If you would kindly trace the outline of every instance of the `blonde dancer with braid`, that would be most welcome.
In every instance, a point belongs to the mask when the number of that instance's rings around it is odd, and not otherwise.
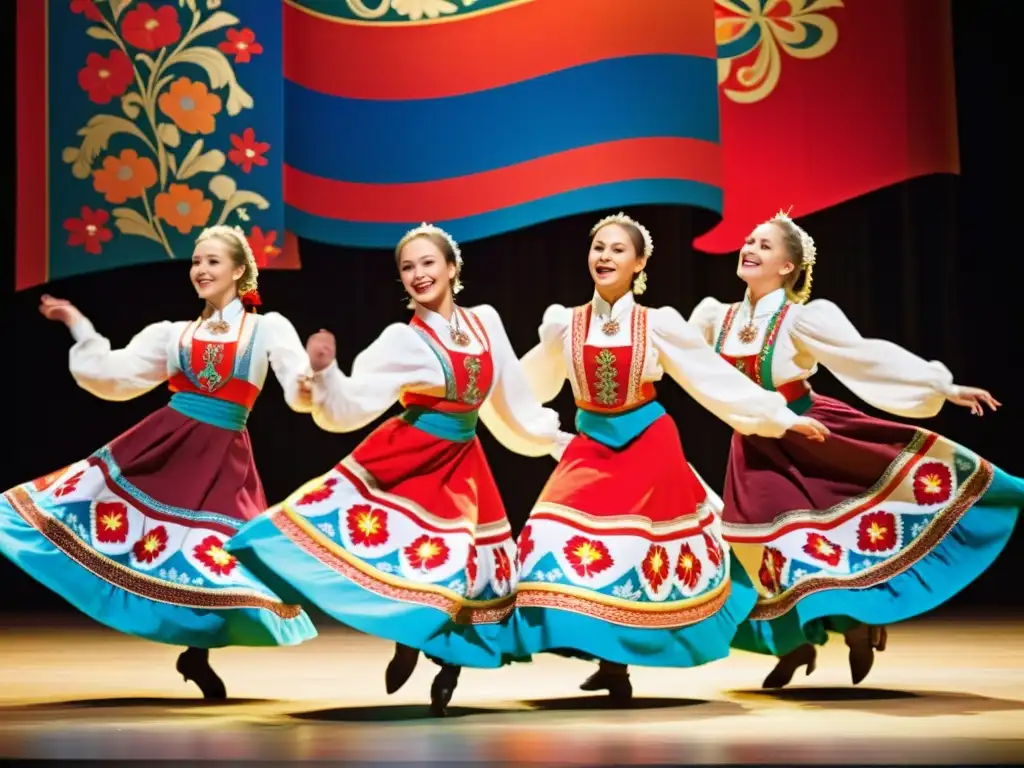
[[[970,450],[925,429],[872,417],[838,400],[813,393],[807,381],[822,364],[856,395],[876,408],[906,418],[934,417],[946,401],[966,407],[979,416],[1000,404],[985,390],[957,386],[944,364],[926,361],[888,341],[864,338],[835,304],[821,299],[809,302],[816,250],[813,238],[782,212],[753,230],[740,251],[737,274],[748,286],[742,302],[729,305],[708,297],[697,306],[689,321],[723,358],[765,389],[781,393],[795,413],[810,416],[830,429],[829,439],[815,446],[788,435],[778,440],[734,433],[724,490],[723,534],[760,594],[749,620],[741,626],[733,647],[781,657],[763,687],[784,687],[802,665],[814,671],[817,644],[825,643],[829,629],[845,634],[853,683],[863,680],[886,641],[885,625],[908,619],[938,607],[978,577],[998,556],[1010,536],[1024,500],[1024,481],[1006,474]]]

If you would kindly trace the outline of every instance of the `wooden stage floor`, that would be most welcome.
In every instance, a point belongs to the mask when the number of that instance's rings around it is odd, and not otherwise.
[[[425,708],[434,665],[422,659],[413,679],[394,697],[384,695],[382,673],[391,651],[389,643],[336,629],[302,647],[281,649],[224,649],[211,655],[232,699],[217,705],[206,705],[173,671],[177,649],[128,638],[83,622],[7,616],[0,616],[0,758],[59,759],[281,760],[327,760],[372,765],[391,764],[621,765],[748,763],[800,764],[883,763],[906,765],[1019,763],[1024,759],[1024,620],[961,618],[913,622],[890,629],[889,646],[865,683],[850,686],[845,647],[838,637],[820,652],[818,670],[779,694],[758,689],[772,661],[743,653],[695,670],[635,669],[632,677],[637,698],[631,710],[604,709],[601,698],[582,695],[576,687],[593,669],[586,662],[550,657],[496,671],[465,670],[448,719],[430,719]]]

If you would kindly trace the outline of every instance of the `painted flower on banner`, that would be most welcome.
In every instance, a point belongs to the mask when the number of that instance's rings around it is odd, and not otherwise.
[[[715,0],[716,34],[718,65],[718,82],[726,97],[737,103],[748,104],[763,100],[775,89],[781,78],[783,53],[797,59],[815,59],[827,55],[838,43],[838,28],[834,20],[823,11],[844,7],[844,0]]]
[[[67,244],[71,246],[83,246],[86,252],[95,255],[102,253],[102,244],[110,241],[113,237],[113,233],[106,225],[111,217],[105,210],[99,209],[94,210],[84,205],[80,210],[80,216],[76,218],[68,218],[63,223],[63,228],[69,232]]]
[[[96,538],[100,543],[125,543],[128,532],[128,507],[122,502],[97,502],[94,511]]]
[[[613,565],[614,561],[607,547],[603,542],[577,535],[570,538],[564,547],[563,552],[569,564],[580,577],[588,577],[601,573]]]
[[[247,205],[266,211],[271,203],[258,193],[240,188],[232,177],[223,172],[230,152],[240,149],[234,141],[231,147],[206,147],[204,138],[213,135],[222,116],[235,117],[254,106],[253,98],[239,82],[233,67],[262,52],[253,32],[231,13],[219,10],[220,0],[181,0],[168,2],[125,0],[70,0],[69,10],[92,23],[84,32],[104,49],[90,52],[78,74],[78,85],[94,104],[119,103],[120,113],[95,114],[78,131],[79,145],[64,148],[62,157],[76,179],[92,179],[94,189],[114,207],[110,213],[100,210],[65,220],[69,245],[82,245],[88,253],[99,254],[114,232],[105,226],[110,219],[122,235],[140,237],[158,244],[171,259],[175,256],[168,230],[188,235],[205,226],[227,223],[232,214],[248,222]],[[253,135],[251,144],[240,147],[254,151],[246,173],[266,164],[267,142],[256,142]],[[130,145],[117,152],[110,150],[111,139],[118,137]],[[223,50],[230,41],[232,61]]]
[[[477,0],[380,0],[374,5],[366,0],[346,0],[347,7],[357,18],[367,20],[376,20],[385,17],[390,11],[410,21],[431,20],[458,13],[461,9],[473,6]]]
[[[281,248],[276,245],[277,231],[273,230],[264,233],[259,226],[253,226],[247,238],[258,267],[264,268],[282,252]]]

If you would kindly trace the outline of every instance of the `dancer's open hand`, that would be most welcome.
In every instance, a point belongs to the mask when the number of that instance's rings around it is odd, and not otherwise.
[[[82,317],[81,312],[72,304],[66,300],[57,298],[47,295],[42,295],[39,310],[43,316],[50,320],[63,322],[69,328],[76,324]]]
[[[801,417],[791,429],[801,434],[810,440],[818,442],[824,442],[825,438],[830,434],[829,430],[822,424],[814,419],[806,417]]]
[[[334,335],[326,330],[322,329],[308,339],[306,347],[312,369],[315,373],[324,370],[336,359],[336,344]]]
[[[949,401],[957,405],[969,408],[972,414],[979,416],[983,416],[985,412],[984,406],[988,406],[994,413],[1001,404],[988,391],[978,388],[958,386],[954,395],[947,397]]]

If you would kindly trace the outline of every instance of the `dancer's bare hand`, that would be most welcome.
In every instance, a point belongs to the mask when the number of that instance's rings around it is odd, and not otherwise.
[[[823,442],[830,433],[828,429],[822,424],[814,419],[806,417],[801,417],[791,429],[801,434],[810,440],[818,442]]]
[[[308,339],[306,348],[309,356],[311,366],[314,372],[324,371],[336,358],[336,344],[334,335],[326,330],[322,329]]]
[[[44,317],[50,320],[62,322],[70,328],[78,322],[83,317],[80,311],[72,304],[66,300],[57,298],[47,295],[42,295],[39,310]]]
[[[957,387],[955,395],[948,397],[949,401],[957,405],[969,408],[972,414],[979,416],[983,416],[985,412],[984,406],[988,406],[994,413],[1001,405],[988,391],[982,389],[970,387]]]
[[[297,383],[297,406],[308,409],[312,407],[312,379],[308,376],[299,376]]]

